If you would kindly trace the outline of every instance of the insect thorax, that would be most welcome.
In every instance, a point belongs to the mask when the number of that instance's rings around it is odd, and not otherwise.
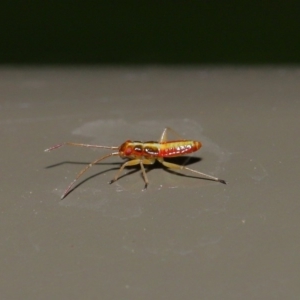
[[[127,141],[121,145],[119,149],[120,155],[122,157],[136,158],[141,157],[153,157],[158,157],[159,153],[159,146],[158,142],[153,142],[151,141],[149,142],[131,141]]]

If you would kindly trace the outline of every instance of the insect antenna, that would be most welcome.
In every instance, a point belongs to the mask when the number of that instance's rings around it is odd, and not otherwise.
[[[78,173],[76,177],[69,185],[61,197],[62,200],[71,190],[77,180],[90,168],[94,165],[103,160],[109,157],[119,155],[119,152],[113,152],[111,153],[103,156],[99,158],[92,162],[84,168]],[[112,149],[117,150],[120,148],[116,146],[103,146],[87,144],[83,144],[70,142],[66,142],[64,143],[55,145],[43,151],[47,152],[60,148],[64,146],[75,146],[93,148]]]
[[[119,147],[115,146],[103,146],[87,144],[83,144],[70,142],[66,142],[64,143],[55,145],[51,147],[44,150],[46,152],[48,152],[59,148],[63,146],[76,146],[92,148],[112,149],[119,149]]]

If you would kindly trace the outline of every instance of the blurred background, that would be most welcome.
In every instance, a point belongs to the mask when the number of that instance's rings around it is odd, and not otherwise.
[[[300,6],[298,1],[191,1],[75,1],[63,0],[65,1],[5,1],[1,3],[0,18],[1,45],[0,50],[0,64],[124,64],[286,64],[298,64],[300,60]]]

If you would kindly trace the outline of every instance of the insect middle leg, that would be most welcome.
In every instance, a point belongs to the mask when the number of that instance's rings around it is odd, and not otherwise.
[[[166,167],[172,169],[187,170],[191,172],[195,173],[201,176],[203,176],[214,181],[216,181],[220,182],[224,184],[226,184],[227,183],[223,180],[207,174],[194,170],[184,166],[178,165],[173,163],[167,162],[162,159],[159,159],[159,162],[163,164]]]
[[[145,186],[144,189],[146,189],[149,183],[149,181],[146,174],[144,166],[144,164],[152,164],[156,161],[155,160],[145,159],[133,159],[135,160],[130,160],[124,163],[120,168],[115,176],[109,183],[111,184],[116,181],[119,177],[124,168],[128,166],[132,166],[140,164],[143,176],[145,182]]]

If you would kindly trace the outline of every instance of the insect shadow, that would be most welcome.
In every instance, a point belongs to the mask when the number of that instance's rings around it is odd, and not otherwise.
[[[94,174],[90,175],[86,178],[77,184],[70,190],[69,190],[67,194],[71,193],[74,190],[86,182],[100,175],[113,170],[118,170],[120,165],[124,162],[121,161],[120,162],[104,163],[98,163],[94,166],[101,165],[115,165],[118,167],[113,167]],[[202,158],[189,156],[179,156],[181,157],[166,158],[165,161],[168,161],[184,166],[193,164],[202,160]],[[146,165],[146,173],[154,169],[163,169],[170,173],[181,176],[192,178],[198,178],[205,179],[207,178],[202,178],[198,176],[189,175],[175,171],[163,166],[162,164],[155,160],[155,163],[151,165]],[[58,163],[54,164],[44,167],[47,169],[58,167],[65,164],[83,165],[87,165],[90,163],[88,162],[65,161]],[[139,165],[135,165],[133,166],[129,166],[125,168],[130,171],[121,175],[118,179],[120,179],[124,177],[135,173],[141,170]],[[141,175],[142,177],[142,172]]]
[[[173,162],[182,166],[189,165],[193,164],[202,160],[203,159],[198,157],[184,156],[179,156],[181,157],[166,158],[163,160]],[[62,162],[50,165],[45,167],[45,169],[48,169],[60,166],[66,164],[83,165],[87,165],[91,162],[86,162],[68,161],[64,161]],[[162,164],[157,161],[152,165],[147,165],[147,169],[151,169],[162,168]],[[95,166],[100,165],[116,165],[120,166],[120,165],[125,162],[120,161],[120,162],[103,163],[99,163],[95,164]],[[125,168],[130,169],[135,168],[140,169],[139,165],[135,165],[137,166],[128,166]],[[112,168],[107,170],[105,171],[108,171],[117,168]]]

